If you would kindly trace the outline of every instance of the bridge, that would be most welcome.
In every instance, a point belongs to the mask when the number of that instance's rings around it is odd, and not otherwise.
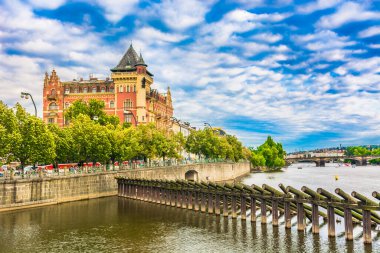
[[[341,155],[339,154],[326,155],[326,153],[324,153],[324,154],[312,156],[307,156],[309,155],[305,154],[290,155],[286,157],[286,161],[291,164],[293,163],[304,162],[308,162],[315,163],[317,167],[325,167],[326,162],[337,161],[342,161],[346,159],[351,160],[353,164],[354,164],[358,166],[362,166],[366,165],[369,161],[375,159],[379,159],[380,157],[379,155],[375,156],[347,156],[342,153]]]

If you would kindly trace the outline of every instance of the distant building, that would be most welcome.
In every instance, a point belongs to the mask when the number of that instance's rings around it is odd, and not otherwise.
[[[168,87],[166,94],[159,93],[157,90],[152,88],[153,84],[153,74],[147,70],[147,65],[144,61],[142,54],[138,55],[131,44],[130,47],[119,62],[116,67],[111,69],[111,77],[104,80],[100,80],[92,76],[87,80],[82,79],[70,81],[61,82],[55,70],[52,71],[51,75],[45,74],[43,93],[43,118],[46,123],[54,123],[64,127],[65,124],[64,113],[74,101],[79,100],[87,101],[91,99],[103,100],[105,104],[105,112],[110,115],[115,115],[119,118],[121,123],[126,122],[131,123],[134,125],[154,122],[158,128],[169,128],[172,124],[171,119],[173,115],[173,109],[170,88]]]

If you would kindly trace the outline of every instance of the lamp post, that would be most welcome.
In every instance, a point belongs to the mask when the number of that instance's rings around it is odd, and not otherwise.
[[[124,114],[125,112],[129,112],[129,115],[130,113],[133,117],[136,123],[136,127],[138,124],[138,122],[135,116],[132,111],[128,109],[124,109]]]
[[[211,130],[212,128],[212,127],[209,123],[205,122],[204,124],[205,128],[207,125]]]
[[[34,106],[35,111],[35,115],[37,118],[37,111],[35,103],[33,98],[31,94],[26,92],[21,92],[21,98],[28,99],[30,98],[28,97],[30,97]]]

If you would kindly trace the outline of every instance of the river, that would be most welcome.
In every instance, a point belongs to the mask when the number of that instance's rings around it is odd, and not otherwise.
[[[291,220],[293,225],[291,230],[285,230],[281,217],[279,227],[275,228],[270,223],[262,226],[259,220],[255,223],[210,215],[187,210],[118,197],[103,198],[62,204],[4,213],[0,213],[0,252],[157,252],[340,252],[380,252],[380,230],[373,230],[374,243],[370,246],[364,246],[361,237],[361,227],[354,229],[354,242],[346,242],[341,229],[337,226],[337,237],[329,239],[325,233],[326,226],[322,226],[320,235],[313,235],[309,224],[305,233],[299,233],[296,229],[295,219]],[[356,190],[365,193],[369,193],[379,187],[380,167],[336,168],[314,168],[303,165],[303,169],[299,170],[295,167],[291,167],[282,173],[260,174],[253,174],[242,180],[246,183],[255,184],[269,183],[274,186],[280,182],[298,187],[307,185],[314,189],[321,186],[332,191],[335,187],[341,187],[347,191]],[[334,175],[339,174],[339,179],[336,183]],[[346,178],[345,174],[353,175],[352,179]]]

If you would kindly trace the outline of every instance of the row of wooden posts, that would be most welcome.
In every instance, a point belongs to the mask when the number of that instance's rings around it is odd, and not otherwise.
[[[285,223],[285,228],[290,229],[292,216],[297,216],[297,229],[301,231],[306,229],[305,219],[309,219],[312,224],[312,233],[319,234],[319,220],[321,216],[328,223],[328,235],[332,237],[336,236],[335,229],[335,214],[344,218],[346,240],[353,240],[353,224],[362,224],[363,230],[363,243],[372,243],[371,227],[380,224],[380,204],[356,192],[349,194],[338,188],[334,191],[337,195],[331,193],[321,187],[314,191],[305,186],[298,190],[290,186],[279,185],[281,191],[265,184],[261,187],[257,185],[230,184],[226,183],[220,184],[209,182],[198,182],[179,180],[174,181],[162,180],[154,180],[132,179],[117,177],[119,196],[135,199],[198,211],[235,218],[240,214],[241,219],[246,219],[249,215],[251,221],[255,222],[257,217],[256,212],[258,207],[261,211],[260,219],[263,224],[267,223],[267,211],[272,212],[272,226],[279,226],[279,213],[284,215]],[[379,192],[374,192],[373,197],[380,200]]]

